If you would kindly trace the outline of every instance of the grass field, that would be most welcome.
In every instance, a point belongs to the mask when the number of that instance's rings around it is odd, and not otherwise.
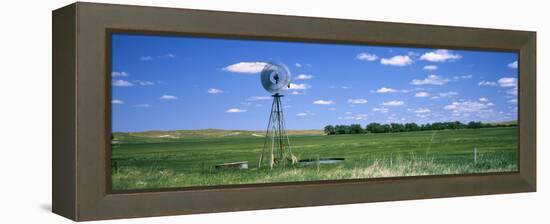
[[[190,131],[154,131],[130,133],[114,133],[112,159],[116,166],[112,171],[112,185],[114,190],[145,189],[177,187],[223,185],[253,183],[284,182],[362,178],[456,174],[517,171],[517,127],[429,131],[376,134],[341,135],[327,136],[320,130],[289,131],[293,153],[300,159],[309,159],[339,157],[345,158],[344,163],[303,166],[281,167],[272,170],[256,167],[263,143],[263,132],[218,130],[213,129]],[[214,164],[231,162],[248,161],[249,170],[214,170]],[[473,148],[477,148],[477,164],[473,159]]]

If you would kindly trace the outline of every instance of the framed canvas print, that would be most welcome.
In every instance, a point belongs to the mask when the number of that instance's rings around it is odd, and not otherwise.
[[[53,109],[53,212],[75,220],[88,220],[320,205],[536,191],[536,84],[536,36],[534,32],[268,15],[84,3],[76,3],[53,12]]]

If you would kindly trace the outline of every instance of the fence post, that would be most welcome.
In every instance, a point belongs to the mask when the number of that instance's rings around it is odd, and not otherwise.
[[[474,164],[477,164],[477,147],[474,147],[474,156],[473,154],[474,160]]]
[[[318,154],[317,156],[316,164],[317,166],[317,171],[319,174],[320,168],[320,159]]]

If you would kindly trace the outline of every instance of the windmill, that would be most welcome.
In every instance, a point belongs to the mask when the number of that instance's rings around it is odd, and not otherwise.
[[[289,139],[286,130],[282,103],[281,99],[284,95],[279,94],[285,88],[289,88],[291,76],[287,67],[283,64],[271,63],[265,66],[261,73],[261,83],[265,90],[272,94],[273,100],[263,147],[258,163],[258,169],[267,162],[272,170],[275,165],[285,165],[289,162],[294,165],[297,161],[297,159],[292,153]]]

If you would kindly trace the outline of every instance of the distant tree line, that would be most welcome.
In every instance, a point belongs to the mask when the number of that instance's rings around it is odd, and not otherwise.
[[[422,124],[410,123],[401,124],[399,123],[382,124],[373,122],[368,124],[363,128],[360,124],[342,125],[327,125],[324,129],[325,134],[330,135],[352,134],[375,133],[406,132],[417,131],[439,130],[450,129],[474,129],[496,127],[502,127],[517,126],[517,123],[501,123],[497,124],[493,123],[484,123],[477,121],[472,121],[466,124],[459,121],[455,121],[453,122],[438,122]]]

